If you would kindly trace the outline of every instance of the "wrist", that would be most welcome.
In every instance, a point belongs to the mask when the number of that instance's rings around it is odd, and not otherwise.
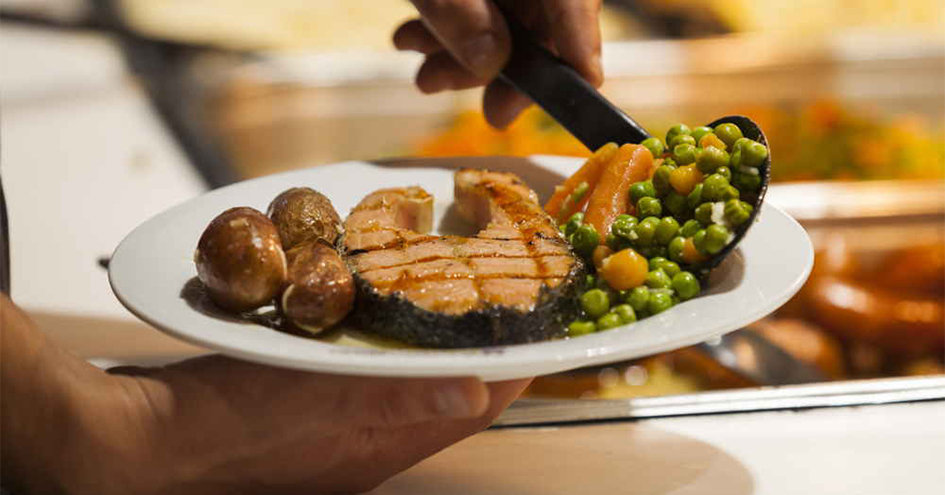
[[[26,493],[109,494],[143,493],[156,487],[156,474],[164,463],[159,463],[151,446],[157,430],[147,418],[147,404],[135,395],[131,378],[111,376],[54,347],[38,361],[35,376],[10,402],[17,402],[4,410],[4,466],[4,482],[15,482],[10,486]]]

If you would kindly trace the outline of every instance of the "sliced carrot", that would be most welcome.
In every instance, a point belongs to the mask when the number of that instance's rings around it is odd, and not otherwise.
[[[584,223],[590,223],[597,231],[603,244],[611,225],[618,215],[627,213],[629,200],[629,189],[634,183],[645,180],[652,166],[653,161],[652,154],[643,146],[632,144],[626,144],[621,146],[611,162],[602,173],[596,188],[592,192],[585,214]]]
[[[664,160],[663,158],[658,158],[653,160],[651,165],[646,175],[646,179],[652,179],[653,175],[654,175],[656,170],[659,166],[663,164]]]
[[[689,264],[697,263],[708,259],[695,248],[692,238],[686,238],[685,240],[682,257],[684,263]]]
[[[545,206],[545,211],[554,218],[569,218],[575,211],[579,211],[587,201],[600,178],[603,170],[617,152],[618,146],[614,143],[607,143],[599,148],[585,163],[581,168],[565,181],[562,185],[557,187],[554,193]],[[578,186],[584,182],[588,183],[590,189],[579,202],[573,204],[569,212],[562,212],[562,207],[565,201]]]

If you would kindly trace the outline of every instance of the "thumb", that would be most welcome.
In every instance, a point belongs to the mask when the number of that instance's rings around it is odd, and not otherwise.
[[[443,419],[472,418],[481,416],[488,410],[490,403],[490,391],[479,378],[393,378],[389,379],[346,377],[347,385],[337,390],[332,410],[328,415],[349,426],[396,427]]]
[[[477,76],[489,80],[495,77],[508,61],[511,44],[508,30],[502,15],[490,0],[412,0],[428,28],[451,54],[467,69]]]

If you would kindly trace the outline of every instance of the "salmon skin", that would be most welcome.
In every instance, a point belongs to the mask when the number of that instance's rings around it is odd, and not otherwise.
[[[545,340],[564,335],[567,323],[578,316],[577,290],[585,278],[586,268],[537,201],[537,195],[513,174],[463,168],[454,174],[456,212],[481,229],[474,237],[428,235],[432,222],[433,198],[420,187],[385,189],[369,194],[351,212],[345,222],[345,235],[340,245],[354,277],[358,295],[353,319],[364,330],[424,347],[457,348],[513,344]]]

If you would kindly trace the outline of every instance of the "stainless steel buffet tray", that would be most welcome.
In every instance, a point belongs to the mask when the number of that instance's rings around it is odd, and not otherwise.
[[[827,407],[870,405],[945,399],[945,376],[924,376],[922,377],[887,378],[730,390],[613,400],[551,399],[524,398],[516,401],[495,421],[495,426],[518,426],[628,419],[640,419],[673,416],[778,410],[794,410]]]

